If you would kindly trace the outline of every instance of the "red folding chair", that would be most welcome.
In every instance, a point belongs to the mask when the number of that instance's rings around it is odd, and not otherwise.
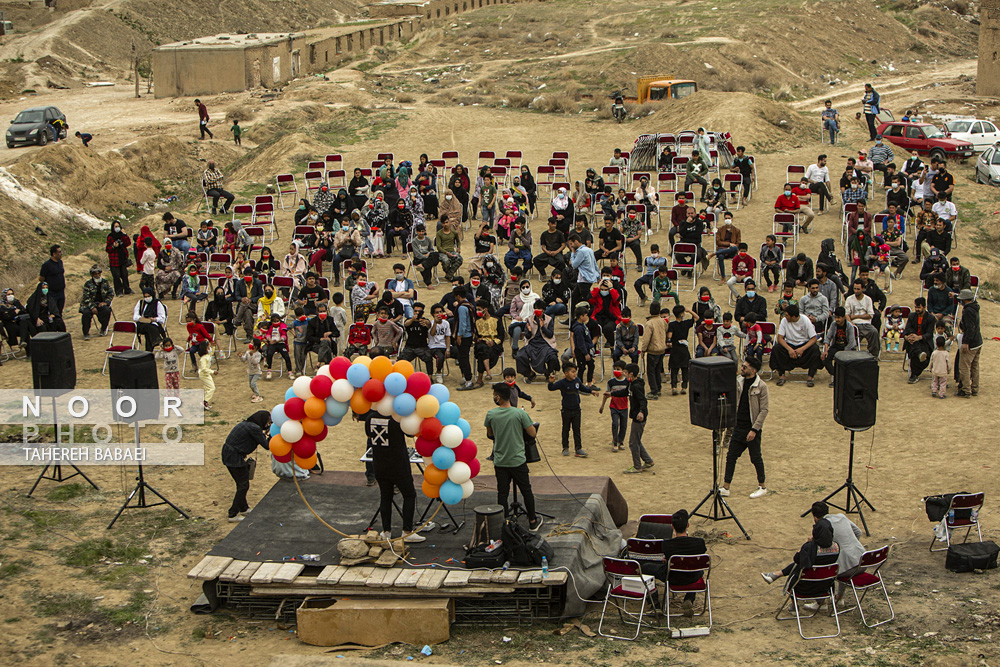
[[[800,635],[805,639],[830,638],[839,636],[841,631],[834,593],[835,585],[839,568],[837,564],[810,567],[803,570],[795,587],[790,590],[775,615],[776,620],[796,620]],[[832,635],[824,635],[806,636],[803,631],[801,622],[803,615],[800,611],[799,602],[815,602],[821,604],[826,600],[830,603],[836,624],[837,632]],[[795,589],[802,583],[808,583],[816,586],[819,592],[813,594],[805,593],[798,593]],[[794,616],[780,616],[791,600],[795,614]],[[806,617],[810,618],[818,615],[818,610]]]
[[[225,268],[231,263],[232,259],[228,253],[213,253],[209,255],[207,267],[207,276],[211,279],[225,278]]]
[[[894,611],[884,581],[878,570],[886,563],[890,550],[889,546],[885,546],[879,549],[868,551],[862,554],[858,566],[859,570],[852,576],[846,577],[838,577],[838,581],[845,584],[850,584],[856,600],[856,606],[841,610],[838,614],[843,614],[857,609],[866,627],[875,627],[889,622],[894,619]],[[865,616],[862,603],[869,590],[880,588],[887,604],[890,614],[889,618],[873,623],[869,623]]]
[[[774,213],[772,220],[772,234],[778,239],[787,247],[789,240],[791,243],[791,253],[795,255],[798,233],[797,215],[790,213]]]
[[[274,195],[270,194],[265,194],[263,195],[256,195],[254,198],[254,204],[266,203],[274,205]]]
[[[605,557],[602,562],[607,585],[605,597],[598,629],[598,634],[606,637],[631,641],[637,638],[642,627],[642,621],[648,602],[655,614],[655,579],[649,575],[643,575],[639,563],[633,560]],[[635,634],[631,637],[615,635],[604,631],[603,627],[609,604],[618,612],[619,620],[627,626],[635,624]],[[638,613],[629,610],[629,603],[638,603],[639,607]]]
[[[446,161],[442,159],[433,159],[429,160],[429,164],[434,167],[440,172],[444,172],[447,167]]]
[[[621,181],[621,168],[616,166],[607,166],[602,167],[601,174],[606,186],[610,186],[615,190],[617,190]]]
[[[445,163],[447,167],[453,167],[460,162],[460,157],[458,151],[442,151],[441,158]]]
[[[314,170],[323,171],[326,169],[326,165],[325,161],[308,161],[306,169],[311,171]]]
[[[342,169],[326,170],[326,181],[330,187],[346,188],[347,186],[346,171]]]
[[[477,159],[477,168],[476,166],[477,173],[482,166],[487,165],[492,165],[496,155],[494,151],[479,151]]]
[[[372,160],[370,164],[372,172],[377,174],[379,170],[384,164],[384,160]]]
[[[384,164],[385,160],[388,158],[395,164],[394,154],[390,152],[388,153],[378,153],[377,158],[380,163]]]
[[[496,157],[494,161],[494,165],[492,166],[499,167],[504,167],[509,170],[511,166],[511,160],[507,158]]]
[[[694,144],[696,133],[689,131],[685,131],[677,134],[677,150],[678,154],[686,154],[686,156],[690,156],[694,149]]]
[[[112,324],[110,337],[102,370],[102,375],[107,375],[108,360],[111,355],[130,350],[135,349],[138,341],[137,330],[137,324],[132,321],[117,321]],[[116,342],[116,335],[119,336]],[[122,342],[124,339],[127,343]]]
[[[788,165],[786,169],[786,175],[785,182],[799,182],[806,172],[806,167],[802,165]]]
[[[562,158],[553,158],[548,161],[549,166],[553,167],[555,171],[554,178],[559,178],[565,180],[570,180],[567,160]]]
[[[555,180],[555,168],[550,165],[541,165],[536,168],[535,178],[537,189],[537,194],[538,200],[551,200],[553,195],[552,185]]]
[[[954,529],[966,528],[967,530],[963,543],[967,542],[968,538],[971,533],[972,528],[976,528],[981,543],[983,541],[980,524],[978,520],[978,516],[984,503],[984,492],[966,493],[954,494],[945,517],[946,533],[946,546],[939,549],[934,548],[936,537],[932,539],[929,550],[933,552],[938,551],[946,551],[951,545],[951,534]]]
[[[508,171],[506,167],[500,166],[492,166],[490,169],[490,173],[493,178],[494,184],[500,187],[505,187],[507,183],[507,179]]]
[[[282,210],[285,210],[284,197],[289,194],[293,200],[297,200],[299,191],[293,174],[280,174],[276,176],[276,188],[279,199],[279,204]]]
[[[683,156],[679,155],[674,157],[672,164],[672,169],[674,173],[679,175],[686,174],[686,166],[689,160],[689,156]]]
[[[678,203],[680,198],[684,198],[686,202],[693,205],[694,199],[694,193],[689,191],[680,191],[674,194],[674,204]]]
[[[698,250],[698,246],[692,243],[675,243],[671,255],[671,268],[678,272],[678,276],[682,271],[691,271],[692,275],[692,280],[691,291],[696,288],[700,270],[700,264],[697,256]],[[681,281],[679,277],[676,283],[679,290],[681,286]]]
[[[711,568],[711,560],[708,554],[700,555],[675,555],[670,557],[667,563],[667,582],[664,598],[664,607],[669,629],[671,616],[677,616],[682,615],[670,612],[670,599],[672,594],[703,593],[705,597],[701,611],[695,612],[694,616],[703,616],[707,611],[708,617],[708,628],[712,627],[712,617],[709,580]],[[695,582],[688,584],[673,584],[668,581],[671,573],[695,574],[701,572],[701,577]]]
[[[315,227],[311,225],[298,225],[293,228],[293,240],[301,240],[315,233]]]
[[[343,157],[339,154],[329,154],[325,156],[324,165],[324,170],[338,170],[343,169]]]
[[[250,227],[245,227],[244,230],[250,237],[252,242],[251,251],[259,251],[263,248],[264,242],[264,230],[262,227],[252,226]]]
[[[761,321],[756,323],[761,327],[762,334],[764,336],[762,344],[763,349],[762,360],[766,356],[768,359],[773,347],[777,330],[777,326],[774,322]],[[773,369],[769,373],[768,380],[773,376]],[[787,260],[782,261],[787,263]]]
[[[667,133],[668,134],[660,134],[657,139],[659,147],[659,152],[662,152],[664,146],[669,145],[676,149],[676,144],[677,142],[676,135]]]
[[[373,176],[374,172],[371,168],[362,168],[360,169],[361,173],[365,178],[370,180]]]
[[[727,195],[727,207],[734,204],[737,211],[743,202],[742,193],[742,175],[735,173],[728,173],[723,176],[723,185]]]
[[[638,186],[639,182],[643,177],[647,179],[648,182],[652,183],[653,181],[651,174],[648,172],[633,172],[631,176],[631,184],[633,188]]]
[[[307,196],[311,199],[313,193],[317,192],[323,183],[323,170],[312,170],[304,172],[304,180],[306,187]]]
[[[270,236],[269,240],[273,242],[278,236],[277,226],[274,217],[274,208],[273,204],[265,203],[259,203],[254,205],[253,222],[254,226],[263,226],[267,228]]]
[[[974,297],[978,298],[978,294],[980,283],[980,278],[976,275],[970,275],[970,285],[972,289],[973,287],[974,293]]]
[[[671,202],[678,189],[676,174],[669,172],[657,173],[657,191],[661,210],[666,210],[672,206]]]
[[[234,227],[241,226],[253,225],[253,205],[249,204],[234,205],[232,209],[232,222],[234,223]]]
[[[516,165],[519,170],[522,163],[522,157],[523,159],[522,151],[518,150],[509,150],[505,152],[505,157],[509,160],[511,165],[513,166],[516,159]]]

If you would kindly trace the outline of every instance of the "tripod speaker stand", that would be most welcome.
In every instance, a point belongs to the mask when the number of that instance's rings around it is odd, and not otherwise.
[[[95,490],[99,490],[98,486],[81,470],[73,464],[68,465],[75,471],[68,475],[63,475],[62,465],[58,463],[47,464],[43,469],[27,495],[30,498],[42,479],[61,483],[68,480],[76,476],[80,476],[90,484]],[[52,403],[54,426],[54,430],[56,438],[56,446],[59,445],[60,434],[57,414],[56,397],[52,396]]]
[[[122,506],[106,528],[111,529],[123,512],[127,509],[136,509],[147,508],[165,504],[169,506],[185,518],[191,518],[186,513],[168,500],[145,481],[142,463],[138,467],[137,483]],[[136,448],[140,446],[139,422],[134,422]],[[146,499],[146,490],[160,498],[160,501],[149,503]],[[137,497],[136,503],[130,507],[132,500]]]
[[[863,513],[862,503],[866,505],[873,511],[878,511],[856,486],[853,480],[853,467],[855,448],[855,433],[860,429],[852,429],[845,427],[845,430],[850,430],[850,448],[848,473],[845,483],[839,487],[822,500],[830,506],[839,509],[848,514],[857,513],[862,523],[866,536],[871,536]],[[830,500],[845,490],[847,495],[845,506],[839,506]],[[810,513],[811,509],[800,515],[804,517]]]
[[[723,496],[719,492],[720,487],[719,480],[719,462],[724,450],[721,443],[717,445],[713,432],[713,455],[712,459],[713,471],[713,484],[711,489],[708,493],[691,512],[691,516],[697,516],[714,521],[733,519],[747,540],[751,539],[749,535]],[[700,508],[711,500],[711,508],[706,508],[706,513],[699,513]],[[724,401],[724,397],[720,397],[719,401]]]

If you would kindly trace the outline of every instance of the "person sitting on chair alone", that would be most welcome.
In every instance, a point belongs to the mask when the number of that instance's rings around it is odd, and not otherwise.
[[[671,521],[673,532],[673,538],[662,541],[662,550],[665,558],[664,562],[644,561],[641,565],[643,574],[651,575],[663,582],[676,586],[684,586],[696,583],[703,577],[703,572],[684,572],[670,573],[669,568],[669,561],[672,556],[683,555],[697,556],[707,553],[707,547],[703,538],[688,536],[689,516],[687,510],[681,509],[673,513]],[[693,617],[693,604],[696,598],[696,592],[686,592],[682,604],[682,612],[685,617]]]
[[[799,577],[803,571],[814,566],[831,565],[838,562],[840,549],[834,538],[834,531],[831,523],[825,519],[814,519],[811,538],[805,542],[795,555],[792,562],[780,571],[760,573],[764,580],[769,584],[781,577],[789,577],[785,587],[786,592],[794,591],[800,596],[822,595],[829,584],[822,582],[798,582]],[[802,610],[815,613],[819,608],[819,603],[811,602],[801,605]]]

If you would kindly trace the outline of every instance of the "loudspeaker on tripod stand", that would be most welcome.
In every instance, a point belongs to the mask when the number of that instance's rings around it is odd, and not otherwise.
[[[66,332],[42,332],[31,338],[31,359],[33,388],[40,390],[71,390],[76,388],[76,367],[71,335]]]
[[[692,359],[689,365],[689,406],[691,424],[709,429],[735,427],[736,411],[736,365],[729,357],[714,356]]]
[[[835,356],[834,395],[834,418],[837,423],[849,429],[864,430],[875,425],[878,394],[879,364],[869,353],[861,351],[840,351]]]
[[[153,353],[139,350],[129,350],[112,355],[109,360],[110,387],[115,395],[115,416],[118,421],[130,423],[139,420],[154,419],[158,416],[159,408],[158,392],[152,393],[159,389],[156,362]],[[117,406],[117,396],[119,392],[132,397],[136,404],[136,413],[131,416],[118,415]],[[136,390],[154,390],[140,392]]]

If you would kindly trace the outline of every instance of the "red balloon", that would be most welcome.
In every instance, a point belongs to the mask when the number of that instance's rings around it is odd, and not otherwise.
[[[407,378],[407,387],[406,391],[416,399],[428,393],[431,387],[431,379],[425,372],[415,372]]]
[[[365,382],[362,388],[362,396],[369,401],[373,403],[382,399],[385,395],[385,388],[382,380],[372,378]]]
[[[347,375],[347,371],[350,367],[352,363],[350,359],[342,356],[337,356],[329,363],[329,372],[334,379],[346,379]]]
[[[459,446],[454,448],[453,451],[456,457],[456,460],[468,463],[472,460],[476,458],[477,452],[477,445],[471,440],[466,437]]]
[[[323,399],[329,397],[333,381],[324,375],[318,375],[311,380],[310,385],[310,390],[313,396]]]
[[[466,462],[469,466],[471,471],[471,478],[475,478],[480,472],[481,468],[480,462],[476,457]]]
[[[295,443],[293,443],[292,450],[294,455],[300,458],[308,458],[316,453],[316,441],[310,436],[304,434],[301,439]]]
[[[435,450],[440,444],[436,439],[432,440],[419,436],[416,438],[415,445],[416,450],[422,457],[428,457],[432,455]]]
[[[443,426],[441,422],[435,417],[431,417],[422,420],[420,428],[420,435],[425,438],[431,440],[437,440],[440,436]]]
[[[289,451],[286,455],[272,455],[275,460],[282,463],[287,463],[291,461],[293,457],[293,452]]]
[[[306,417],[304,406],[306,401],[296,396],[286,400],[284,406],[285,414],[289,419],[298,420]]]
[[[324,440],[328,433],[328,427],[324,424],[322,431],[318,435],[314,436],[315,443],[318,443],[323,440]]]

